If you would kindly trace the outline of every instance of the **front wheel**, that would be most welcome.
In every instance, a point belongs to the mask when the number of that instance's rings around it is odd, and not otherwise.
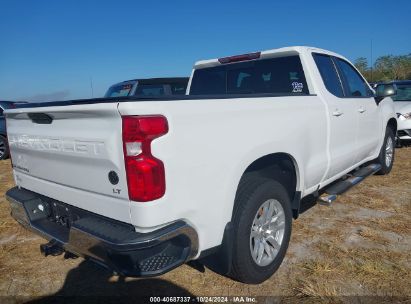
[[[9,157],[9,149],[8,145],[7,140],[6,138],[0,135],[0,160],[1,160],[5,159]]]
[[[377,163],[381,165],[381,169],[376,173],[379,175],[384,175],[389,174],[392,169],[393,163],[394,163],[395,149],[396,142],[395,141],[395,135],[392,129],[391,128],[387,128],[383,145],[380,151],[380,153],[377,159]]]
[[[282,184],[264,177],[252,176],[244,176],[237,192],[234,212],[233,217],[233,226],[234,230],[233,243],[232,269],[229,275],[233,278],[244,283],[257,284],[262,282],[272,276],[279,267],[283,260],[289,243],[291,232],[292,217],[291,206],[289,196]]]

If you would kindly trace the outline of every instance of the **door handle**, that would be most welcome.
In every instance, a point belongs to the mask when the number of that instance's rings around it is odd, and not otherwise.
[[[363,108],[359,108],[358,111],[359,113],[363,113],[367,110]]]
[[[333,112],[332,111],[332,115],[338,117],[344,114],[342,113],[344,112],[342,112],[337,109]]]

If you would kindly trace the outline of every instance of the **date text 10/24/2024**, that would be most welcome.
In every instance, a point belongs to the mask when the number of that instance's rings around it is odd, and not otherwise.
[[[223,296],[183,296],[181,297],[150,297],[150,303],[257,303],[256,297],[240,296],[229,296],[231,297]]]

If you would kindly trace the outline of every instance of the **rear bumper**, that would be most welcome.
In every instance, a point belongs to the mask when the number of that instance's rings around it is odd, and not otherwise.
[[[184,221],[177,221],[167,226],[149,233],[137,233],[132,225],[104,217],[63,203],[30,191],[16,187],[9,190],[6,194],[6,198],[10,202],[13,218],[25,227],[51,241],[64,250],[94,261],[125,276],[153,276],[162,274],[175,268],[196,256],[198,249],[198,237],[196,231]]]

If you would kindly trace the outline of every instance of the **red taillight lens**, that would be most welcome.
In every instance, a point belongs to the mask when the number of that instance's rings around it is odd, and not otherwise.
[[[123,140],[126,142],[142,141],[148,139],[153,139],[162,136],[168,132],[168,126],[166,118],[163,116],[123,116]]]
[[[154,116],[126,116],[122,117],[123,131],[123,146],[128,187],[129,196],[130,200],[144,202],[154,200],[163,196],[165,192],[165,171],[163,162],[155,157],[151,154],[151,141],[156,138],[160,137],[168,132],[168,125],[167,120],[164,116],[156,115]]]

